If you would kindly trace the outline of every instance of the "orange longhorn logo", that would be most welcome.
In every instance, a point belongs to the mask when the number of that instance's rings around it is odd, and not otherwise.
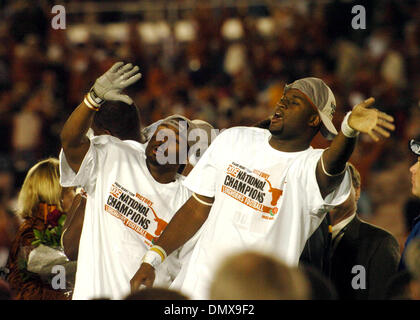
[[[265,178],[264,178],[267,183],[268,183],[270,188],[269,189],[268,191],[272,194],[272,199],[271,204],[272,206],[276,206],[279,199],[283,192],[283,190],[277,189],[272,187],[270,181]]]
[[[159,218],[151,207],[150,208],[155,218],[155,219],[153,220],[157,222],[157,226],[155,232],[155,234],[158,238],[163,231],[167,225],[166,221],[163,221],[165,220]]]

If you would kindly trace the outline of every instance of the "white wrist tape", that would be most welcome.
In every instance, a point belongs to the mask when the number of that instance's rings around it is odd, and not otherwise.
[[[351,128],[348,123],[348,119],[351,113],[352,112],[348,112],[344,118],[342,123],[341,126],[341,130],[346,137],[349,138],[354,138],[358,136],[360,132]]]
[[[153,245],[149,250],[157,252],[161,257],[162,258],[162,262],[167,258],[167,254],[165,250],[161,247],[157,245]]]
[[[161,255],[157,252],[153,250],[148,250],[144,256],[142,260],[142,263],[146,263],[150,264],[155,270],[163,261]]]
[[[83,102],[84,102],[87,107],[95,111],[99,111],[99,107],[95,107],[90,101],[89,102],[88,95],[86,95]]]

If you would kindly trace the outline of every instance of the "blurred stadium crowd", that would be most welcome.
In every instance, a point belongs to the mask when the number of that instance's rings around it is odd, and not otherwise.
[[[408,231],[411,212],[418,213],[419,204],[409,198],[408,168],[413,161],[407,147],[407,139],[420,135],[420,12],[419,1],[210,1],[61,1],[66,10],[66,30],[54,30],[51,26],[53,1],[17,1],[0,1],[0,132],[2,139],[0,146],[0,238],[0,245],[7,247],[13,233],[8,216],[14,210],[16,196],[28,169],[38,160],[51,156],[59,156],[59,134],[64,122],[97,77],[108,69],[115,61],[122,60],[139,65],[144,78],[128,91],[141,109],[143,126],[174,113],[183,114],[191,119],[204,119],[220,129],[240,125],[251,125],[269,115],[282,94],[284,84],[306,76],[321,77],[333,90],[338,106],[335,118],[337,128],[350,107],[370,96],[376,97],[376,106],[395,117],[397,130],[389,141],[374,146],[364,135],[351,160],[361,173],[363,182],[360,214],[367,220],[388,230],[403,244]],[[366,9],[367,29],[351,29],[351,7],[361,3]],[[326,141],[318,138],[315,147],[326,147]],[[0,266],[8,255],[0,256]]]

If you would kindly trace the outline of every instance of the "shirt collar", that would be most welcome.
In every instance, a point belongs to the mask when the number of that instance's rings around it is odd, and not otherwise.
[[[332,239],[334,239],[337,235],[347,224],[351,222],[356,215],[356,213],[355,211],[352,215],[341,221],[337,224],[333,226],[332,227]]]

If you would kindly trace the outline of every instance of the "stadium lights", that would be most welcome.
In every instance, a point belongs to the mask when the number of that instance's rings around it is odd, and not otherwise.
[[[237,40],[242,38],[244,34],[244,32],[242,24],[240,20],[236,18],[230,18],[232,19],[228,19],[224,22],[221,30],[223,37],[229,40]]]
[[[90,35],[90,34],[86,25],[84,24],[80,24],[78,25],[68,26],[67,29],[67,36],[70,42],[75,44],[79,44],[88,42]]]
[[[179,41],[184,42],[192,41],[196,39],[196,27],[193,21],[187,20],[180,20],[175,23],[175,28],[174,30],[176,39]]]
[[[124,42],[128,41],[129,36],[129,32],[128,25],[125,23],[111,23],[104,26],[104,32],[107,38],[113,41]]]
[[[275,33],[275,22],[273,18],[271,17],[264,17],[256,20],[256,28],[260,35],[264,37],[269,37],[274,35]]]
[[[145,43],[154,44],[161,42],[164,39],[169,37],[171,32],[170,27],[165,21],[159,21],[157,22],[143,22],[138,25],[138,31],[140,36]]]

